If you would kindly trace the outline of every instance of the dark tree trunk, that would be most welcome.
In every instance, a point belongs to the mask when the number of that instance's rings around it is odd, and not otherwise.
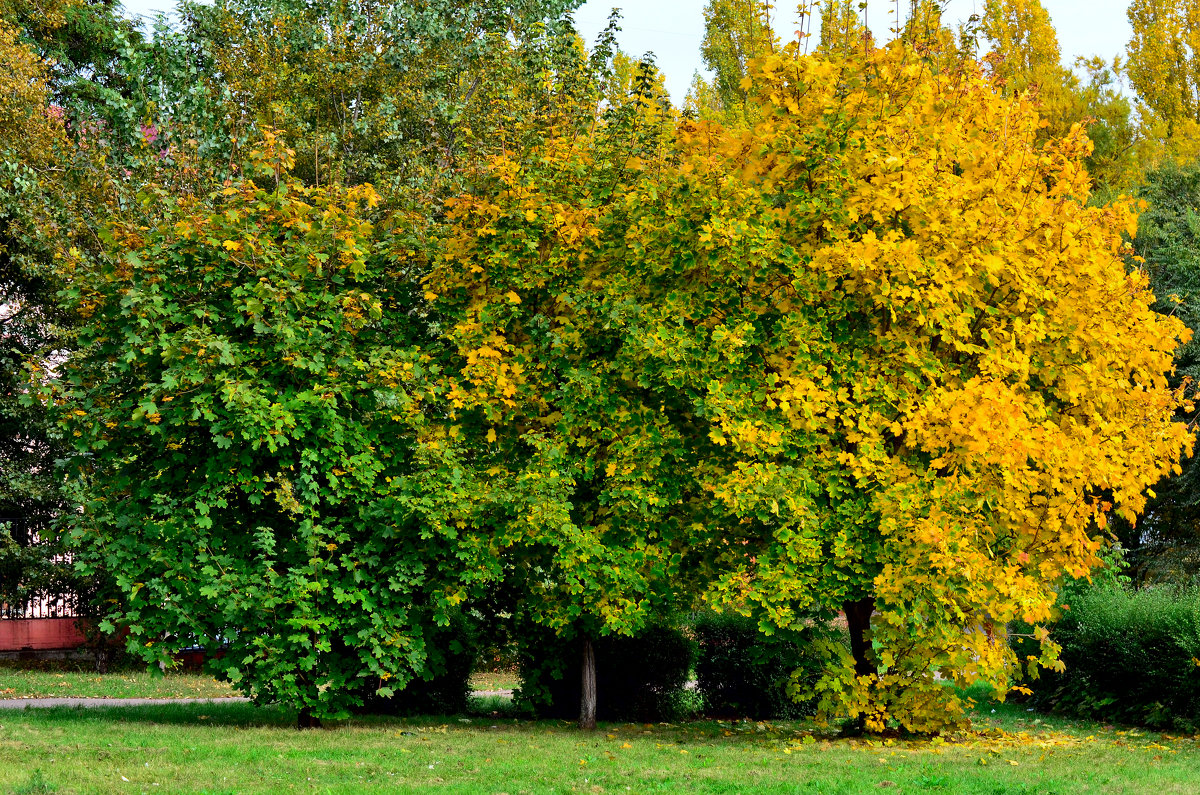
[[[871,645],[867,642],[866,635],[870,628],[870,620],[875,608],[874,597],[866,597],[855,601],[844,603],[843,607],[846,617],[849,630],[851,651],[855,661],[855,671],[857,676],[869,676],[878,673],[877,665],[867,656]]]
[[[322,725],[320,719],[314,716],[309,708],[302,708],[298,714],[297,729],[319,729]]]
[[[581,702],[579,724],[580,729],[589,730],[594,730],[596,726],[597,695],[596,686],[596,665],[593,644],[590,638],[585,638],[583,649],[581,684]]]

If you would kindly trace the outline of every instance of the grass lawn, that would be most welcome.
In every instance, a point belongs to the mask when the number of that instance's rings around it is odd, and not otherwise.
[[[240,695],[227,684],[219,682],[203,674],[172,672],[158,677],[144,671],[100,674],[84,669],[36,668],[0,663],[0,699],[32,697],[191,698],[214,698]]]
[[[142,671],[99,675],[82,667],[45,666],[40,667],[0,662],[0,699],[36,697],[185,698],[214,698],[241,695],[227,684],[198,673],[172,672],[158,677]],[[471,677],[471,685],[474,690],[492,691],[516,688],[519,683],[515,672],[478,673]]]
[[[13,711],[0,713],[0,793],[191,792],[199,793],[412,791],[430,789],[450,793],[665,792],[862,793],[866,792],[1017,793],[1197,793],[1200,780],[1200,747],[1195,739],[1043,718],[1018,706],[985,704],[976,713],[976,732],[942,740],[896,741],[830,739],[799,723],[700,722],[681,725],[610,724],[586,735],[561,722],[521,721],[506,717],[352,720],[319,731],[297,732],[293,714],[241,704]]]
[[[473,690],[480,691],[512,690],[519,686],[519,678],[516,672],[505,672],[478,672],[472,675],[470,682]]]

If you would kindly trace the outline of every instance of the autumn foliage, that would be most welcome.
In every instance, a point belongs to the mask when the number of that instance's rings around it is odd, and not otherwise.
[[[704,604],[746,616],[763,634],[811,638],[825,668],[795,675],[791,694],[865,730],[939,731],[964,715],[948,683],[986,683],[1003,694],[1019,675],[1060,665],[1044,626],[1059,615],[1060,582],[1098,568],[1113,515],[1132,523],[1192,445],[1173,357],[1190,332],[1158,303],[1126,241],[1137,231],[1135,206],[1093,197],[1084,107],[1126,108],[1099,89],[1087,102],[1062,66],[1046,13],[1036,1],[987,3],[996,52],[984,68],[941,27],[937,3],[923,2],[892,44],[878,48],[847,2],[825,3],[828,39],[813,52],[776,42],[760,6],[713,5],[705,48],[719,79],[697,83],[690,117],[671,108],[659,71],[614,49],[615,21],[589,54],[565,15],[572,1],[459,3],[286,6],[232,0],[190,9],[183,28],[121,49],[127,82],[58,113],[50,70],[18,29],[0,21],[0,50],[16,105],[0,112],[6,157],[73,198],[53,211],[13,213],[6,250],[53,266],[79,333],[21,388],[60,416],[75,509],[63,514],[79,570],[111,581],[105,628],[127,628],[130,650],[152,663],[193,642],[225,649],[208,667],[258,699],[296,706],[306,722],[345,715],[433,675],[448,650],[434,647],[464,615],[499,617],[553,647],[592,649]],[[1018,659],[1004,629],[1017,621],[1032,628],[1034,654]],[[1109,148],[1129,160],[1115,120]]]
[[[1001,97],[971,65],[939,71],[910,47],[895,44],[847,59],[799,56],[795,50],[758,60],[751,77],[761,121],[748,131],[688,123],[658,148],[644,145],[653,118],[584,138],[559,141],[537,161],[495,160],[489,189],[460,200],[445,264],[426,279],[464,356],[463,404],[480,408],[511,450],[556,450],[555,468],[572,476],[570,545],[558,543],[557,566],[583,580],[561,596],[600,624],[620,627],[646,600],[695,577],[709,600],[758,614],[767,630],[849,615],[853,655],[829,644],[830,666],[816,687],[824,714],[857,716],[868,729],[932,730],[954,721],[958,708],[937,679],[989,682],[1002,691],[1021,666],[1005,641],[1004,625],[1017,619],[1036,625],[1053,618],[1058,580],[1094,569],[1107,513],[1137,514],[1147,487],[1172,470],[1191,438],[1171,417],[1178,398],[1165,381],[1184,326],[1152,311],[1144,274],[1125,268],[1123,235],[1135,227],[1127,204],[1088,207],[1087,139],[1077,126],[1067,137],[1038,144],[1039,115],[1029,96]],[[1039,662],[1054,665],[1055,648],[1048,642]],[[513,463],[541,467],[536,457],[513,455]]]

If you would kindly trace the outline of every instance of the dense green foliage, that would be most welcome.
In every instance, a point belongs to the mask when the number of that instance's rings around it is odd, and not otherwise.
[[[1167,586],[1133,590],[1116,584],[1092,588],[1082,588],[1071,595],[1061,620],[1051,630],[1052,639],[1061,645],[1064,672],[1046,672],[1028,684],[1034,690],[1034,703],[1041,707],[1097,720],[1138,724],[1173,731],[1195,732],[1200,724],[1200,590]]]
[[[79,297],[85,319],[79,352],[63,366],[63,383],[76,409],[71,428],[81,452],[103,453],[78,459],[90,493],[72,533],[86,571],[112,571],[129,602],[120,620],[146,661],[166,659],[180,640],[228,650],[208,666],[263,700],[279,700],[334,715],[353,705],[363,680],[396,678],[383,695],[424,669],[426,625],[446,622],[451,603],[443,573],[458,581],[453,529],[421,525],[412,504],[446,488],[409,479],[421,427],[429,362],[413,345],[424,331],[391,274],[396,266],[383,252],[382,232],[363,218],[377,199],[371,188],[305,188],[280,175],[290,164],[290,153],[267,142],[255,176],[270,179],[270,190],[243,180],[206,199],[176,204],[169,223],[154,230],[120,227],[111,234],[120,259],[85,282],[93,288]]]
[[[813,631],[778,630],[769,635],[764,634],[755,620],[730,612],[723,613],[707,612],[698,615],[690,625],[699,649],[695,669],[698,691],[703,696],[705,713],[711,717],[746,718],[758,720],[795,718],[813,713],[815,704],[812,698],[797,698],[796,693],[811,692],[823,664],[812,647]]]
[[[418,675],[390,696],[379,695],[379,689],[390,682],[386,679],[369,680],[362,688],[363,704],[354,711],[369,714],[408,715],[438,715],[463,714],[469,710],[472,689],[470,679],[476,668],[479,656],[480,631],[473,618],[458,611],[450,613],[447,625],[424,627],[426,640],[425,659]]]
[[[436,203],[460,189],[454,168],[495,148],[535,144],[539,130],[565,124],[600,95],[607,50],[590,62],[561,18],[566,3],[477,4],[464,15],[455,4],[399,4],[391,7],[234,2],[186,7],[182,31],[160,28],[149,43],[132,42],[122,51],[132,86],[101,112],[120,166],[143,182],[103,234],[108,258],[69,260],[67,300],[83,319],[78,348],[51,394],[72,404],[68,421],[84,512],[70,517],[80,566],[88,573],[113,572],[127,604],[114,603],[104,627],[129,627],[131,648],[152,662],[193,641],[227,652],[208,666],[260,700],[285,700],[307,715],[328,717],[390,695],[413,679],[462,678],[437,645],[456,606],[500,566],[485,537],[465,535],[462,514],[484,491],[464,481],[452,430],[441,421],[438,374],[449,349],[437,341],[437,320],[424,305],[418,280],[441,220]]]
[[[1194,162],[1180,167],[1169,163],[1149,173],[1137,195],[1146,202],[1133,243],[1135,254],[1141,259],[1133,265],[1145,269],[1156,299],[1155,310],[1180,318],[1193,332],[1192,339],[1177,350],[1172,384],[1193,394],[1200,375],[1200,320],[1200,203],[1200,163]],[[1156,484],[1144,516],[1135,526],[1127,522],[1117,522],[1114,528],[1126,552],[1132,575],[1137,582],[1192,582],[1200,573],[1200,469],[1194,456],[1180,463],[1183,471]],[[1194,424],[1198,415],[1191,406],[1180,410],[1178,419]]]
[[[0,601],[19,606],[33,594],[81,593],[85,610],[90,610],[97,582],[79,578],[62,561],[64,549],[55,526],[56,517],[71,507],[61,463],[69,451],[58,425],[60,410],[30,398],[52,362],[73,345],[74,310],[55,296],[65,282],[64,264],[72,260],[101,257],[104,249],[96,234],[109,207],[102,151],[81,145],[67,125],[90,112],[90,103],[105,81],[115,31],[127,28],[110,4],[81,5],[53,2],[33,6],[19,2],[0,2],[0,129]]]

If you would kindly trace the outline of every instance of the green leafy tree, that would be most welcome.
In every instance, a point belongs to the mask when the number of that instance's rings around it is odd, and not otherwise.
[[[434,528],[420,521],[421,502],[454,498],[454,483],[415,477],[430,390],[425,383],[434,364],[419,349],[428,332],[398,283],[380,231],[364,217],[379,198],[369,186],[305,188],[287,176],[293,155],[268,131],[249,179],[233,183],[214,196],[176,201],[162,194],[152,198],[170,207],[169,224],[150,230],[120,224],[111,232],[115,261],[70,287],[84,318],[79,349],[62,365],[61,398],[68,400],[85,500],[82,513],[71,517],[79,564],[88,572],[112,572],[126,601],[105,628],[127,627],[130,647],[151,663],[194,641],[227,652],[209,668],[262,702],[280,701],[300,709],[302,723],[345,714],[371,692],[386,697],[425,669],[427,628],[447,621],[458,597],[443,588],[471,568],[450,527]]]
[[[90,592],[92,586],[74,577],[62,562],[56,520],[71,504],[63,491],[64,473],[55,463],[67,453],[56,426],[57,410],[32,399],[33,385],[46,378],[47,365],[72,344],[73,315],[54,296],[74,262],[99,254],[96,218],[105,215],[107,193],[103,154],[71,120],[79,107],[80,82],[95,86],[99,70],[90,68],[87,81],[72,73],[93,56],[92,40],[64,27],[80,21],[80,14],[105,13],[68,2],[32,8],[19,3],[0,3],[0,94],[6,98],[0,113],[0,599],[18,605],[34,593]],[[44,53],[56,54],[62,61],[47,61]]]
[[[1094,57],[1077,59],[1076,66],[1084,71],[1088,79],[1078,88],[1078,99],[1093,149],[1087,160],[1088,171],[1095,181],[1097,195],[1109,199],[1118,191],[1128,191],[1142,179],[1146,165],[1154,160],[1155,148],[1135,120],[1132,101],[1121,90],[1119,82],[1125,68],[1118,57],[1111,62]]]
[[[633,262],[625,273],[612,265],[620,250],[611,245],[630,221],[630,186],[658,176],[668,178],[674,113],[657,101],[648,81],[647,92],[605,112],[592,136],[555,139],[529,159],[497,158],[475,192],[454,201],[455,234],[448,243],[445,260],[426,277],[426,285],[462,359],[447,394],[466,449],[475,449],[474,477],[490,486],[479,492],[499,501],[487,507],[487,524],[464,516],[463,523],[495,544],[518,623],[546,627],[583,649],[585,679],[596,679],[588,651],[601,635],[636,635],[658,615],[688,605],[699,591],[692,528],[705,501],[696,481],[677,467],[681,461],[697,467],[716,448],[700,426],[683,418],[691,409],[655,385],[658,375],[636,355],[627,313],[638,313],[641,271]],[[583,727],[594,726],[595,701],[580,715]],[[510,494],[529,494],[515,506]]]
[[[78,442],[78,480],[85,508],[71,537],[88,571],[114,570],[123,601],[109,622],[130,628],[130,647],[151,662],[195,641],[232,649],[212,670],[256,697],[297,706],[305,724],[388,697],[445,655],[429,649],[439,626],[504,575],[492,543],[464,531],[495,521],[474,504],[494,504],[496,485],[464,479],[458,428],[447,422],[434,377],[452,351],[439,338],[442,322],[425,302],[419,278],[437,252],[441,199],[461,178],[456,170],[490,151],[529,149],[547,130],[566,135],[595,114],[605,83],[616,80],[604,41],[590,59],[569,27],[538,26],[529,21],[557,5],[520,6],[529,34],[514,44],[512,18],[499,3],[458,18],[446,7],[362,9],[242,5],[199,9],[185,34],[131,53],[136,62],[177,75],[117,108],[127,120],[156,111],[141,127],[142,150],[128,159],[147,176],[132,213],[109,234],[110,262],[81,264],[69,293],[86,322],[62,383]],[[174,97],[187,52],[197,52],[226,82],[199,86],[200,100]],[[262,134],[266,149],[246,160],[246,137]],[[270,121],[281,122],[298,149],[286,151]],[[413,42],[398,39],[411,22],[429,28]],[[196,129],[207,128],[212,147],[196,146]],[[428,59],[399,58],[419,45]],[[505,494],[519,510],[521,487]],[[224,150],[217,130],[231,134]]]

